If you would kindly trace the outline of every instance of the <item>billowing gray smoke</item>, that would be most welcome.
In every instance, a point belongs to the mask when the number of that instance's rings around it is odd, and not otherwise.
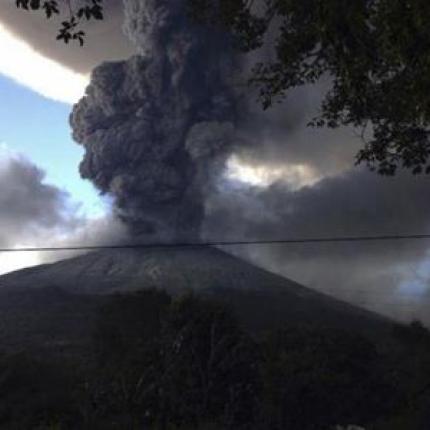
[[[74,109],[71,119],[75,139],[85,147],[85,157],[81,166],[81,175],[93,181],[100,190],[114,197],[118,213],[135,234],[159,240],[196,240],[199,234],[210,240],[264,239],[421,233],[430,232],[429,179],[411,177],[403,174],[395,178],[384,178],[354,167],[354,155],[361,143],[350,130],[312,130],[304,126],[314,115],[328,84],[293,91],[284,104],[263,114],[260,107],[248,100],[246,108],[237,105],[238,95],[232,84],[236,79],[236,56],[229,49],[229,42],[218,34],[194,26],[184,17],[182,0],[124,0],[127,33],[138,54],[127,61],[103,64],[95,70],[87,94]],[[428,242],[387,242],[289,246],[242,247],[236,251],[269,269],[275,270],[306,284],[379,311],[407,319],[416,313],[417,305],[408,301],[407,295],[423,300],[430,276]],[[236,182],[224,174],[225,162],[232,153],[248,166],[263,170],[265,175],[277,170],[283,174],[265,183],[249,183],[246,176]],[[418,284],[423,292],[414,294]]]
[[[194,239],[198,237],[204,214],[204,195],[211,186],[211,181],[228,154],[233,138],[236,113],[235,99],[229,82],[234,71],[234,64],[227,39],[211,30],[190,23],[185,14],[183,2],[176,0],[125,0],[126,32],[135,44],[138,55],[122,62],[105,63],[95,69],[85,97],[74,107],[71,118],[74,139],[85,147],[85,156],[80,167],[81,175],[91,180],[101,191],[114,197],[118,214],[131,228],[134,234],[161,239]]]

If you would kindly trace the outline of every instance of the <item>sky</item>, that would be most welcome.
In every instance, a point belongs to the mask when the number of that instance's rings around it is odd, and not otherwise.
[[[2,119],[0,125],[1,157],[7,157],[10,153],[23,154],[46,172],[46,181],[55,184],[60,188],[66,190],[71,194],[71,198],[82,203],[82,211],[91,216],[96,216],[104,212],[103,203],[94,187],[88,181],[84,181],[79,177],[78,167],[83,151],[79,146],[72,141],[68,124],[68,118],[71,105],[44,97],[3,75],[0,79],[0,94],[7,103],[0,103],[0,115]]]
[[[68,119],[72,104],[77,102],[84,92],[89,79],[87,75],[75,72],[64,66],[40,54],[29,45],[9,32],[4,26],[0,25],[0,51],[9,53],[0,60],[0,93],[4,102],[0,104],[0,140],[1,156],[6,157],[11,153],[24,155],[46,172],[46,180],[69,192],[72,198],[80,202],[85,213],[91,216],[100,215],[104,210],[104,205],[93,186],[79,177],[78,167],[83,150],[72,141]]]
[[[121,235],[121,226],[111,219],[110,202],[99,195],[91,183],[80,178],[78,167],[85,151],[72,139],[69,116],[73,106],[83,96],[92,68],[102,61],[128,58],[133,51],[121,29],[122,16],[115,1],[105,3],[114,13],[99,27],[91,28],[86,48],[67,47],[55,41],[56,23],[47,25],[43,18],[17,11],[12,0],[0,7],[0,51],[8,53],[0,59],[0,246],[16,247],[46,244],[108,243]],[[430,184],[428,178],[416,178],[402,174],[393,179],[382,178],[354,165],[354,155],[360,143],[352,130],[311,130],[305,126],[327,85],[323,83],[319,88],[293,91],[286,104],[263,115],[255,105],[254,124],[248,124],[240,137],[251,144],[235,150],[226,163],[224,175],[219,182],[219,193],[213,193],[207,200],[207,234],[218,240],[284,237],[430,233],[430,204],[425,197]],[[237,250],[239,254],[262,266],[310,286],[382,312],[392,301],[398,313],[408,307],[402,316],[411,317],[410,302],[427,296],[430,274],[427,244],[384,245],[299,247],[292,249],[267,247]],[[47,261],[45,256],[33,255],[0,255],[0,273]],[[120,118],[122,106],[116,106]],[[129,104],[126,98],[123,105],[128,109]]]

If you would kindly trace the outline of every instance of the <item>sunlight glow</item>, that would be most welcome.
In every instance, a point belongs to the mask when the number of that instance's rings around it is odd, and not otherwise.
[[[0,59],[0,73],[27,87],[45,97],[61,102],[72,104],[77,102],[83,95],[89,80],[87,76],[77,73],[54,61],[45,57],[40,54],[27,44],[16,37],[0,24],[0,52],[2,52]]]
[[[26,252],[16,252],[12,253],[0,253],[0,275],[27,267],[38,265],[42,263],[40,254],[35,252],[34,253]],[[20,248],[20,245],[16,245],[15,248]]]
[[[304,164],[283,164],[278,166],[261,164],[262,165],[248,164],[234,154],[227,162],[226,171],[226,178],[230,180],[237,181],[251,186],[262,187],[266,187],[276,182],[280,181],[286,183],[293,189],[299,189],[305,186],[314,184],[320,179],[311,167]]]

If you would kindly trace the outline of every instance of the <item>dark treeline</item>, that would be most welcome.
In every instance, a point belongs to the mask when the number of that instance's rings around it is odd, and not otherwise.
[[[255,336],[242,329],[233,312],[214,300],[189,294],[173,299],[164,292],[149,289],[143,292],[113,296],[101,306],[92,339],[92,351],[84,361],[42,357],[26,352],[0,355],[0,429],[17,430],[61,430],[84,429],[153,430],[206,429],[321,430],[356,424],[368,429],[428,429],[429,416],[426,411],[430,405],[430,335],[419,323],[393,331],[394,343],[377,344],[360,335],[338,330],[307,326],[279,329]]]

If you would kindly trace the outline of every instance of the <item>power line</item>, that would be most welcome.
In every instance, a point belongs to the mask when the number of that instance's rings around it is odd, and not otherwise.
[[[0,252],[46,252],[69,251],[88,251],[108,249],[167,249],[190,248],[200,248],[220,246],[239,246],[262,245],[302,244],[323,243],[367,242],[386,241],[413,240],[425,240],[430,239],[430,234],[418,234],[414,235],[390,235],[368,236],[321,237],[317,238],[296,238],[272,240],[250,240],[228,241],[177,242],[168,243],[149,243],[133,244],[111,245],[93,245],[46,247],[0,248]]]

